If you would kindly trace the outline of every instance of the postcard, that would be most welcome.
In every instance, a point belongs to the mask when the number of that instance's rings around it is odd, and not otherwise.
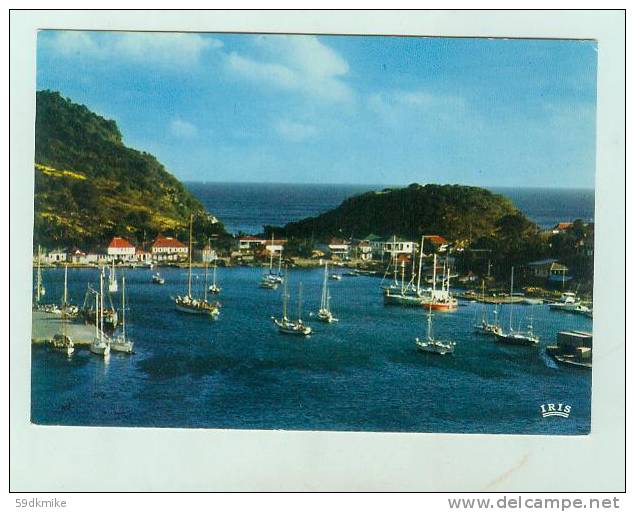
[[[37,32],[32,226],[31,273],[30,423],[39,428],[77,427],[381,433],[588,436],[595,429],[592,413],[596,248],[598,40],[585,38],[516,38],[273,33],[262,32],[105,30],[46,28]]]

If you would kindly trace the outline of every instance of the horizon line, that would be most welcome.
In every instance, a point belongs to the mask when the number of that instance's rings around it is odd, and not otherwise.
[[[585,187],[545,186],[521,185],[472,185],[460,183],[425,183],[413,182],[406,184],[370,183],[343,183],[333,182],[329,183],[305,182],[264,181],[228,181],[198,180],[184,179],[180,178],[181,182],[186,183],[210,185],[290,185],[313,186],[345,186],[368,187],[397,188],[406,188],[411,185],[415,184],[424,185],[453,185],[482,188],[491,190],[500,189],[536,189],[593,191],[595,194],[595,187]]]

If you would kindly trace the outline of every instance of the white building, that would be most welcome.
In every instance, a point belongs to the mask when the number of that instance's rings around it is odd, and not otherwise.
[[[340,258],[348,258],[350,251],[350,244],[348,241],[339,239],[331,239],[328,248],[331,256],[336,256]]]
[[[135,246],[122,237],[113,237],[107,249],[108,260],[112,260],[131,261],[135,259],[135,254],[136,250]]]
[[[177,239],[170,236],[159,235],[153,243],[151,249],[153,261],[176,261],[187,258],[188,254],[188,247]]]

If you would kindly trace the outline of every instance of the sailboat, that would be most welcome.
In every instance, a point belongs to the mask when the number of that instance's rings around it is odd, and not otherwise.
[[[335,318],[330,310],[330,297],[328,289],[328,263],[325,263],[323,284],[321,301],[320,306],[317,316],[319,320],[326,323],[331,323],[339,321]]]
[[[312,331],[311,327],[304,324],[301,318],[301,308],[302,300],[301,295],[302,287],[300,282],[299,288],[298,301],[298,319],[294,321],[289,319],[287,315],[287,310],[289,294],[288,293],[287,281],[285,278],[284,284],[282,317],[279,319],[272,317],[273,322],[277,326],[280,333],[298,335],[310,335]]]
[[[416,338],[415,341],[418,350],[425,352],[441,355],[449,354],[453,353],[456,345],[456,343],[452,341],[445,341],[434,339],[432,332],[432,307],[428,305],[427,326],[427,337],[424,339]]]
[[[159,272],[156,272],[156,273],[152,275],[152,283],[161,285],[165,284],[165,279],[161,276]]]
[[[214,259],[213,272],[213,280],[212,284],[208,287],[208,291],[213,294],[218,294],[222,291],[221,290],[220,286],[218,286],[217,281],[217,266],[216,259]],[[208,244],[211,248],[211,244],[209,241]],[[207,285],[207,276],[206,278],[206,287]],[[206,269],[207,267],[207,259],[206,261]]]
[[[539,337],[533,333],[533,326],[531,320],[526,331],[514,331],[512,322],[513,304],[513,289],[514,267],[512,267],[511,272],[510,289],[509,330],[506,334],[502,331],[495,333],[497,341],[508,344],[519,345],[535,345],[539,343]]]
[[[485,302],[484,279],[482,282],[482,315],[481,322],[474,325],[474,328],[477,333],[487,335],[494,335],[497,333],[502,333],[502,329],[498,324],[497,317],[498,319],[498,311],[495,306],[494,313],[496,319],[494,323],[489,323],[487,316],[487,306]]]
[[[433,275],[432,290],[430,296],[423,304],[424,307],[429,308],[433,310],[450,311],[456,310],[458,303],[457,299],[453,297],[450,291],[450,278],[451,276],[450,267],[447,261],[447,256],[443,266],[443,275],[442,279],[441,290],[436,290],[436,283],[437,279],[436,274],[436,263],[437,259],[435,253],[433,261]]]
[[[116,293],[118,290],[118,284],[115,272],[115,262],[113,258],[111,269],[110,267],[109,269],[108,288],[109,293]]]
[[[100,275],[100,292],[95,294],[95,335],[90,347],[91,352],[98,355],[107,356],[110,354],[110,341],[104,333],[104,318],[103,311],[104,307],[103,298],[103,271]]]
[[[68,318],[71,316],[68,311],[67,290],[67,264],[65,267],[64,293],[61,310],[62,333],[55,334],[51,342],[51,346],[53,350],[62,352],[69,356],[75,351],[73,340],[68,336],[66,327]]]
[[[277,275],[273,273],[274,239],[273,232],[272,234],[271,244],[269,252],[270,253],[269,270],[268,274],[263,275],[260,284],[260,288],[271,289],[277,289],[278,284],[282,283],[283,279],[281,274],[280,267]],[[281,254],[280,252],[279,263],[279,267],[281,264]]]
[[[131,354],[133,353],[133,345],[135,344],[126,337],[126,312],[125,289],[125,276],[122,276],[122,331],[120,335],[112,339],[110,343],[110,347],[111,351],[120,352]]]
[[[425,303],[426,299],[421,288],[421,274],[423,254],[424,238],[422,236],[420,246],[418,262],[418,271],[415,271],[415,263],[416,261],[415,254],[412,255],[412,269],[410,282],[406,285],[405,280],[405,264],[401,263],[401,284],[400,288],[396,288],[394,284],[384,289],[384,304],[389,305],[414,306],[420,306]],[[416,287],[414,284],[415,275],[417,280]]]
[[[189,257],[188,286],[188,293],[184,296],[178,296],[174,299],[176,309],[181,312],[192,314],[207,315],[215,319],[220,315],[220,303],[217,302],[213,303],[208,302],[207,297],[207,288],[205,288],[205,296],[203,300],[197,299],[192,296],[192,233],[193,215],[190,215],[189,249],[188,253]]]
[[[41,268],[41,247],[42,246],[38,245],[37,271],[36,294],[36,304],[39,304],[40,299],[46,294],[46,290],[43,284]]]

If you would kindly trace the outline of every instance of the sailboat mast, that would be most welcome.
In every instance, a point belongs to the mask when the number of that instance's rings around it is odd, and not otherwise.
[[[282,253],[282,244],[281,247],[279,254],[278,269],[278,274],[279,278],[282,274],[281,273]]]
[[[125,341],[126,335],[126,313],[125,292],[125,276],[122,275],[122,330],[123,338]]]
[[[285,279],[284,282],[283,303],[283,319],[287,319],[287,311],[288,291],[288,285],[287,283],[288,279]],[[287,273],[286,270],[285,273]]]
[[[63,307],[65,308],[67,304],[67,276],[68,266],[69,265],[65,264],[64,280],[64,284],[63,303]]]
[[[436,252],[433,257],[433,275],[432,279],[433,283],[433,298],[434,298],[436,290],[436,273],[437,261],[437,257]]]
[[[95,293],[95,338],[99,338],[99,294]]]
[[[427,336],[428,340],[432,340],[432,334],[431,329],[432,325],[432,308],[430,304],[427,319]]]
[[[510,313],[509,317],[510,325],[510,331],[513,331],[512,322],[513,299],[513,288],[514,272],[514,268],[512,265],[511,270],[510,291]]]
[[[188,297],[192,297],[192,289],[191,291],[192,283],[192,232],[193,214],[191,214],[190,217],[189,240],[188,257],[189,261],[188,282]]]
[[[301,316],[302,296],[302,284],[300,281],[299,285],[298,296],[298,321],[301,321]]]
[[[401,289],[402,293],[404,293],[405,287],[405,263],[403,260],[401,263]]]
[[[204,297],[204,301],[207,302],[208,288],[208,265],[207,258],[205,258],[205,272]]]
[[[272,236],[270,250],[270,262],[269,273],[272,274],[273,266],[273,262],[274,242],[274,235],[272,231]]]
[[[104,308],[103,295],[103,281],[104,275],[103,266],[100,275],[100,314],[99,318],[100,330],[100,339],[103,339],[103,319],[104,315],[103,312]]]
[[[417,276],[417,295],[420,295],[421,272],[422,270],[422,260],[423,254],[424,236],[422,236],[419,254],[419,260]]]
[[[327,283],[328,263],[325,263],[324,277],[323,280],[322,296],[321,305],[321,309],[328,309],[328,298]]]

